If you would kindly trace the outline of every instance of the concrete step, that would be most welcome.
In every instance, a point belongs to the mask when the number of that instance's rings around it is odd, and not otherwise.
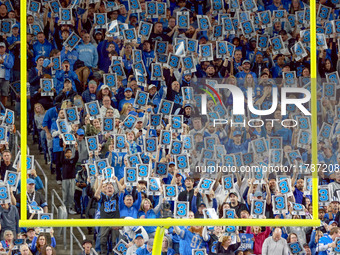
[[[38,144],[33,142],[33,136],[28,134],[28,142],[27,144],[30,149],[30,155],[34,155],[36,159],[44,171],[48,179],[48,198],[49,210],[51,213],[51,193],[52,189],[56,190],[60,197],[62,197],[62,192],[61,185],[56,184],[56,177],[54,173],[52,176],[49,165],[45,164],[44,156],[39,153]],[[63,235],[59,236],[59,228],[55,228],[55,236],[57,244],[57,255],[70,255],[70,228],[67,228],[66,237],[66,245],[64,245],[64,240]],[[75,241],[73,244],[73,254],[78,254],[81,250]],[[87,228],[82,228],[82,230],[88,239],[93,240],[93,235],[87,235]],[[82,237],[77,230],[74,230],[74,233],[79,241],[82,242]],[[80,219],[80,215],[72,215],[72,218],[76,219]],[[40,177],[44,184],[44,180],[39,171],[36,172]],[[56,203],[57,205],[60,203]]]

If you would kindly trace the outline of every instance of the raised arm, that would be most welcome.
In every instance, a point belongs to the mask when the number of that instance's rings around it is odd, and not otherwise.
[[[269,188],[268,181],[268,179],[266,179],[266,185],[265,183],[266,193],[266,202],[269,206],[271,203],[271,192]]]
[[[210,237],[208,233],[207,228],[206,226],[203,227],[202,236],[204,241],[209,241]]]
[[[94,197],[98,200],[100,200],[100,196],[102,189],[103,184],[103,180],[102,179],[100,185],[98,185],[98,187],[95,193]]]

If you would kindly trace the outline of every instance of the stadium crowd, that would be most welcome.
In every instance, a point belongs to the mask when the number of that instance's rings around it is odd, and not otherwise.
[[[148,1],[143,0],[89,1],[41,1],[29,0],[27,4],[28,124],[28,129],[45,160],[44,170],[49,169],[62,189],[61,195],[69,216],[79,214],[81,218],[224,218],[267,218],[284,219],[312,219],[311,173],[316,167],[311,164],[311,118],[300,111],[303,107],[310,112],[310,102],[298,106],[288,105],[287,110],[274,103],[277,94],[279,99],[304,100],[303,95],[292,88],[310,90],[310,58],[309,3],[301,0],[253,0],[233,1],[208,0]],[[340,175],[339,132],[339,62],[338,45],[339,5],[338,0],[317,2],[318,92],[318,155],[319,208],[317,217],[322,223],[320,227],[173,227],[168,229],[163,242],[162,254],[336,254],[340,251],[339,206]],[[11,127],[2,131],[9,134],[1,145],[1,191],[6,193],[6,199],[0,197],[1,249],[2,254],[57,254],[53,229],[48,235],[35,228],[22,229],[18,227],[20,195],[18,156],[13,154],[13,122],[6,123],[11,111],[5,111],[1,127]],[[0,4],[0,91],[1,103],[6,107],[10,100],[18,101],[10,88],[19,78],[20,28],[17,0]],[[101,254],[151,254],[156,227],[88,227],[93,240],[83,240],[84,254],[92,254],[91,247]],[[32,164],[28,164],[27,197],[29,217],[41,219],[51,211],[42,191],[43,184]],[[244,96],[246,115],[235,115],[235,91],[238,87]],[[271,112],[262,116],[249,108],[252,103],[256,109]],[[235,90],[220,88],[220,84],[235,85]],[[287,87],[294,91],[284,96],[281,89]],[[213,171],[222,165],[230,171]],[[248,171],[240,171],[243,166],[254,166]]]

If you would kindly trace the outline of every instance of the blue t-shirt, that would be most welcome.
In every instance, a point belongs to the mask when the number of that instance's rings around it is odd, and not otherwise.
[[[229,139],[226,145],[225,146],[226,149],[228,154],[233,153],[239,153],[237,152],[247,153],[248,151],[248,145],[250,141],[249,139],[248,139],[239,145],[236,145],[233,140],[234,139]]]
[[[333,241],[329,235],[327,234],[324,235],[324,236],[320,238],[318,245],[323,244],[328,244],[333,242]],[[317,254],[322,255],[326,255],[329,253],[327,252],[328,248],[326,251],[321,251]]]
[[[192,254],[192,250],[195,249],[201,249],[206,248],[206,241],[204,241],[203,237],[198,234],[194,233],[193,233],[187,229],[183,229],[180,234],[180,236],[182,240],[182,242],[180,242],[180,250],[183,252],[180,254]]]

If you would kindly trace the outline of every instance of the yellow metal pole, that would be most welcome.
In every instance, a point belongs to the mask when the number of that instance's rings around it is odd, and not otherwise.
[[[65,227],[78,226],[82,227],[99,226],[162,226],[166,227],[175,226],[320,226],[320,220],[302,219],[290,219],[286,220],[270,219],[196,219],[99,219],[88,219],[84,220],[80,219],[70,219],[66,220],[57,219],[53,220],[21,220],[19,223],[20,227]]]
[[[316,13],[315,0],[310,0],[310,38],[311,40],[310,45],[311,67],[311,102],[312,124],[312,163],[315,167],[316,171],[312,172],[313,178],[312,200],[313,210],[313,219],[316,220],[318,219],[318,172],[317,165],[318,161],[317,138],[317,94],[317,72],[316,39]]]
[[[72,219],[68,220],[47,220],[43,221],[33,220],[27,220],[26,178],[27,128],[27,92],[27,42],[26,3],[24,0],[20,0],[21,46],[21,129],[21,153],[22,157],[21,164],[21,219],[19,222],[20,227],[62,227],[81,226],[85,227],[89,226],[134,226],[138,225],[147,226],[215,226],[279,226],[320,226],[320,220],[318,220],[318,194],[317,190],[318,183],[316,170],[313,174],[313,220],[288,220],[266,219],[220,219],[216,220],[202,219],[140,219],[136,220],[114,219],[98,219],[76,220]],[[312,97],[311,101],[312,111],[312,162],[316,167],[317,161],[317,121],[316,72],[316,25],[315,0],[310,0],[311,26],[311,89]]]
[[[157,227],[154,240],[152,252],[152,255],[161,255],[162,251],[162,246],[165,230],[165,228],[163,227]]]
[[[20,202],[21,206],[20,211],[22,220],[27,220],[27,213],[26,184],[26,166],[27,144],[27,34],[26,27],[27,29],[26,14],[27,16],[26,7],[26,0],[20,0],[20,35],[21,39],[20,48],[20,67],[21,71],[20,76],[20,107],[21,115],[20,113],[21,137],[21,142],[20,146],[21,150],[21,198]]]

